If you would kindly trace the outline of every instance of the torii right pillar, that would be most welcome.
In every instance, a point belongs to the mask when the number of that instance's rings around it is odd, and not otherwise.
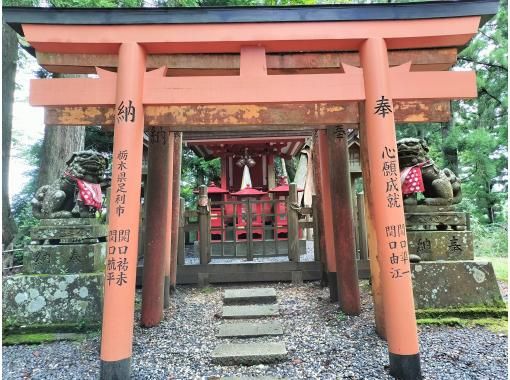
[[[371,176],[370,180],[371,190],[368,195],[372,208],[370,212],[377,242],[384,311],[384,320],[389,352],[390,374],[399,379],[422,379],[421,372],[419,350],[408,250],[403,203],[401,196],[400,174],[398,163],[393,105],[390,88],[390,76],[386,42],[381,38],[373,38],[365,41],[362,45],[360,51],[361,64],[363,71],[365,94],[365,122],[359,127],[367,129],[360,132],[367,138],[364,140]]]

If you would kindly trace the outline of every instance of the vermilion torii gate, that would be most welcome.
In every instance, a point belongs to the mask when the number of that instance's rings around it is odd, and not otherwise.
[[[421,378],[420,361],[409,264],[395,137],[394,101],[413,99],[442,99],[471,98],[476,96],[475,73],[469,72],[411,71],[412,62],[390,68],[388,50],[417,49],[462,46],[477,32],[482,17],[495,13],[497,1],[467,1],[383,6],[336,6],[281,8],[118,10],[71,10],[15,9],[5,12],[6,20],[21,32],[38,54],[71,54],[80,58],[74,65],[84,65],[89,56],[113,55],[117,57],[117,73],[97,68],[98,78],[32,80],[30,101],[33,106],[57,107],[76,106],[87,107],[114,106],[114,148],[108,250],[108,259],[125,262],[122,267],[106,272],[101,353],[101,377],[109,379],[129,379],[132,347],[136,261],[138,243],[140,180],[145,107],[156,106],[178,107],[217,105],[253,105],[301,104],[327,102],[334,104],[357,102],[365,104],[360,127],[362,149],[365,154],[365,187],[377,261],[372,274],[381,285],[382,297],[376,307],[382,321],[389,347],[390,371],[395,377],[407,379]],[[349,51],[359,52],[360,68],[342,63],[342,72],[323,74],[270,75],[267,70],[267,53],[296,52],[326,52]],[[147,72],[147,57],[168,54],[220,53],[240,54],[239,75],[166,76],[166,67]],[[337,253],[336,265],[339,276],[339,300],[353,315],[359,310],[359,300],[348,300],[349,286],[356,286],[354,259],[348,255]],[[162,245],[168,247],[171,218],[168,212],[161,230]],[[162,288],[164,272],[162,254],[154,265],[162,267],[153,281],[156,288]],[[166,207],[171,204],[171,191],[167,190]],[[171,177],[171,169],[162,165]]]

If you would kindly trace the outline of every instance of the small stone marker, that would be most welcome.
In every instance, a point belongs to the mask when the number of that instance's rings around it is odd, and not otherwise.
[[[224,306],[222,314],[223,318],[228,319],[258,318],[269,316],[279,316],[278,305],[244,305],[242,306]]]
[[[274,321],[275,322],[259,323],[233,323],[225,324],[221,325],[217,334],[216,333],[216,337],[221,337],[225,338],[228,337],[232,338],[235,337],[239,338],[246,337],[255,337],[271,335],[283,335],[283,328],[280,322]]]
[[[258,304],[268,304],[276,302],[276,292],[274,288],[252,288],[250,289],[231,289],[225,290],[223,300],[225,305],[235,305]]]
[[[285,360],[287,357],[287,351],[284,343],[280,342],[274,343],[259,343],[237,344],[221,344],[215,348],[212,354],[212,361],[214,364],[229,365],[236,365],[240,364],[249,365],[265,363],[273,363]]]

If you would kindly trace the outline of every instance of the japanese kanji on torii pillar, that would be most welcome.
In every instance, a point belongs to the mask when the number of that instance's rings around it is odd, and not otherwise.
[[[30,103],[35,106],[115,106],[112,194],[122,194],[122,213],[110,212],[108,257],[124,263],[123,267],[105,273],[104,309],[101,352],[102,378],[129,378],[133,331],[135,283],[138,241],[144,107],[152,105],[269,104],[279,103],[344,102],[364,102],[364,123],[360,124],[362,140],[369,164],[369,173],[364,173],[368,186],[368,208],[378,247],[377,254],[382,289],[383,317],[389,351],[390,371],[395,377],[409,379],[421,378],[420,362],[404,216],[395,137],[394,100],[475,98],[477,94],[475,72],[411,71],[411,63],[389,67],[388,50],[460,46],[467,43],[478,30],[481,18],[475,13],[426,18],[423,14],[412,19],[359,19],[346,21],[345,17],[322,19],[317,15],[306,18],[294,16],[275,21],[260,10],[248,10],[250,17],[207,22],[207,17],[194,22],[190,13],[167,22],[151,22],[149,18],[122,25],[107,25],[110,21],[100,25],[63,25],[71,22],[22,23],[24,37],[37,52],[87,54],[118,54],[117,73],[97,68],[98,78],[48,79],[31,81]],[[146,57],[150,54],[174,54],[179,53],[240,53],[240,73],[231,76],[167,77],[165,67],[151,71],[146,71]],[[335,51],[359,51],[360,68],[343,64],[343,73],[323,74],[267,75],[266,52],[289,52],[294,51],[316,52]],[[110,211],[119,206],[112,197]]]

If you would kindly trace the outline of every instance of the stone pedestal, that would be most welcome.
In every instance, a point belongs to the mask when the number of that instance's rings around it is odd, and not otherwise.
[[[474,261],[473,235],[469,228],[469,215],[462,212],[456,212],[453,206],[421,206],[406,206],[405,211],[409,250],[409,254],[420,256],[421,262],[412,265],[413,291],[416,309],[453,308],[484,306],[504,306],[491,262]]]
[[[23,274],[3,278],[3,318],[4,328],[15,330],[25,327],[40,330],[51,329],[72,330],[97,329],[101,325],[102,315],[104,269],[105,266],[107,226],[101,224],[95,219],[45,219],[31,231],[32,244],[26,247],[23,260]]]
[[[425,261],[411,265],[412,270],[413,290],[416,309],[447,308],[474,307],[478,306],[495,307],[504,306],[491,262],[487,262],[463,260],[464,261]]]

